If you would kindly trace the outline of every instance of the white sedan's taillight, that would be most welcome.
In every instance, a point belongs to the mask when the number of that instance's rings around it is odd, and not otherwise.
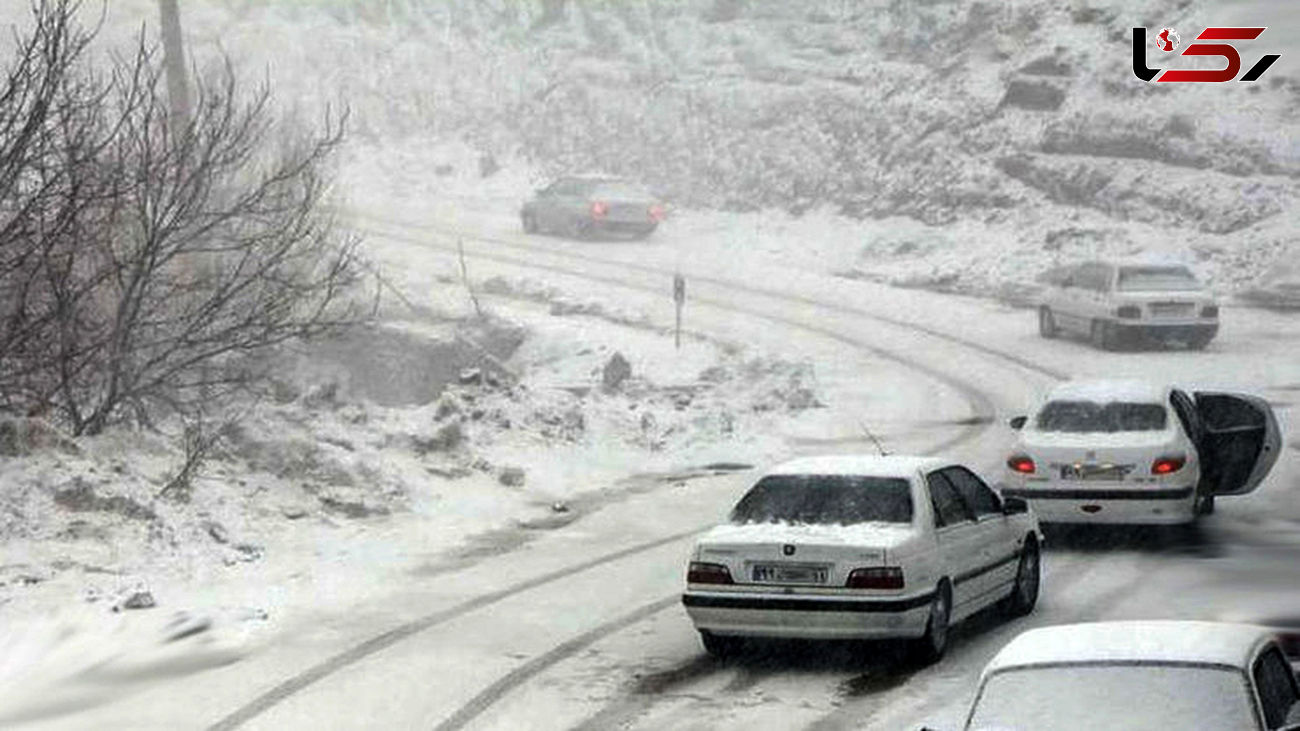
[[[904,581],[902,569],[898,567],[872,567],[854,569],[849,575],[846,582],[846,588],[865,589],[903,589]]]
[[[1036,466],[1032,458],[1024,454],[1017,454],[1008,458],[1007,465],[1010,469],[1018,473],[1025,474],[1033,474],[1036,470]]]
[[[733,580],[726,565],[701,562],[690,562],[688,569],[687,582],[701,584],[734,584]]]
[[[1175,473],[1182,469],[1186,462],[1186,456],[1181,454],[1161,457],[1154,461],[1151,468],[1152,475],[1166,475]]]

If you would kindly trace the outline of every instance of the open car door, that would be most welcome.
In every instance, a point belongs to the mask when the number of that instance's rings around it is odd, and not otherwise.
[[[1203,482],[1214,495],[1238,495],[1252,492],[1267,476],[1281,452],[1281,435],[1273,410],[1266,401],[1256,396],[1230,393],[1195,392],[1195,402],[1204,430],[1199,449]]]

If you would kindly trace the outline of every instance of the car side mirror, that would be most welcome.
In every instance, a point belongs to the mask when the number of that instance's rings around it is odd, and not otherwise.
[[[1002,504],[1002,510],[1004,515],[1014,515],[1027,513],[1029,509],[1028,503],[1023,498],[1015,497],[1004,497]]]
[[[1023,428],[1027,422],[1027,416],[1023,415],[1019,415],[1010,419],[1008,423],[1011,428],[1015,430],[1019,430]]]

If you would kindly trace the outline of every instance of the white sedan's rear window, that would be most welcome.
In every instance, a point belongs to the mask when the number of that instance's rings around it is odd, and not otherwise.
[[[1180,291],[1199,290],[1201,286],[1192,273],[1186,268],[1179,266],[1143,266],[1141,267],[1123,267],[1119,269],[1118,288],[1123,291]]]
[[[1113,402],[1103,403],[1077,400],[1059,400],[1048,402],[1038,413],[1035,420],[1035,427],[1038,431],[1078,433],[1103,432],[1161,431],[1166,428],[1168,421],[1167,409],[1160,403]]]
[[[1013,669],[992,675],[981,689],[967,727],[968,731],[1000,729],[1031,729],[1035,731],[1140,731],[1160,729],[1249,729],[1257,727],[1250,704],[1249,687],[1242,671],[1216,666],[1155,664],[1098,664]]]
[[[911,523],[913,509],[909,483],[906,479],[843,475],[771,475],[763,478],[742,498],[733,511],[732,521],[739,524],[778,522],[801,524],[831,524],[846,525],[872,522]]]

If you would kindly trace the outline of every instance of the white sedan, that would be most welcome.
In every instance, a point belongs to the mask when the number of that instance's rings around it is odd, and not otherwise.
[[[1141,381],[1070,381],[1054,388],[1031,417],[1016,417],[1010,424],[1021,431],[1006,464],[1002,495],[1025,498],[1044,523],[1186,524],[1213,510],[1216,496],[1245,494],[1255,489],[1268,474],[1281,451],[1281,438],[1274,412],[1265,400],[1251,395],[1200,391],[1189,393],[1175,387]]]
[[[1203,729],[1207,731],[1300,729],[1300,685],[1270,631],[1248,625],[1169,620],[1105,622],[1046,627],[1026,631],[1007,644],[985,667],[965,724],[965,730],[1033,729],[1037,731],[1152,731],[1168,729]]]
[[[1032,611],[1039,592],[1041,539],[1037,521],[1022,499],[1003,499],[970,469],[946,459],[893,456],[829,456],[797,459],[770,470],[738,501],[728,523],[712,529],[698,541],[690,561],[683,602],[710,654],[730,654],[743,636],[821,639],[910,638],[918,660],[936,661],[946,650],[949,625],[999,602],[1013,616]]]

